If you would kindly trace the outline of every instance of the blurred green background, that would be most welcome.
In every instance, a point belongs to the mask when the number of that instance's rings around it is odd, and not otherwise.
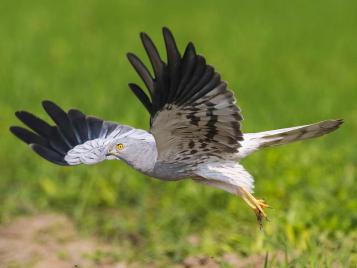
[[[165,267],[179,263],[188,256],[210,256],[219,261],[224,254],[233,253],[239,256],[283,252],[285,257],[282,267],[345,267],[357,265],[356,135],[357,125],[357,2],[332,0],[272,1],[101,1],[97,0],[57,1],[19,1],[0,0],[0,171],[0,223],[8,222],[17,216],[49,211],[68,214],[84,237],[94,235],[112,244],[118,259]],[[241,199],[227,193],[187,181],[172,183],[165,183],[145,177],[119,162],[110,161],[94,166],[59,167],[42,160],[10,134],[8,127],[13,124],[19,124],[13,113],[20,109],[28,110],[48,119],[40,105],[42,99],[51,99],[66,109],[76,107],[89,114],[148,130],[148,114],[127,87],[127,83],[140,81],[126,59],[125,52],[134,52],[147,61],[138,34],[142,31],[148,32],[163,53],[162,25],[171,28],[182,51],[189,40],[194,42],[198,51],[217,69],[235,92],[244,116],[243,131],[252,132],[310,123],[331,118],[342,118],[346,121],[341,129],[326,137],[262,151],[242,162],[254,176],[256,183],[256,196],[265,198],[274,209],[268,211],[271,221],[265,224],[264,232],[258,229],[255,217]],[[271,260],[268,264],[274,267],[279,266]],[[222,260],[221,267],[231,267]]]

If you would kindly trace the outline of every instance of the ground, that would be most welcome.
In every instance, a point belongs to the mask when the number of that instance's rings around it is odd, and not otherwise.
[[[69,226],[44,235],[43,239],[59,250],[51,256],[59,261],[69,258],[84,258],[80,252],[66,252],[79,240],[91,253],[84,259],[91,262],[109,258],[113,263],[165,267],[201,262],[217,263],[222,267],[230,267],[228,259],[251,262],[251,267],[262,267],[268,252],[267,267],[357,267],[357,153],[357,75],[357,26],[357,1],[318,0],[198,1],[78,0],[49,1],[45,0],[0,0],[0,221],[2,232],[26,235],[27,226],[36,226],[46,219],[61,219]],[[346,122],[338,131],[318,139],[262,150],[241,162],[255,178],[255,195],[274,207],[267,211],[270,220],[260,232],[253,213],[239,197],[189,181],[165,183],[142,175],[118,161],[108,161],[92,166],[60,167],[44,161],[9,132],[10,125],[20,124],[14,115],[15,110],[29,110],[49,121],[40,104],[43,99],[52,100],[65,109],[76,107],[85,113],[148,130],[150,117],[126,85],[130,82],[141,83],[125,57],[126,52],[135,52],[148,64],[139,37],[140,31],[147,31],[163,53],[162,26],[168,26],[173,31],[181,52],[188,41],[193,41],[199,54],[205,55],[208,63],[213,65],[234,92],[244,117],[242,132],[254,132],[306,124],[329,119],[343,118]],[[9,258],[9,252],[20,254],[22,250],[11,250],[7,240],[1,251]],[[71,235],[60,244],[57,240],[67,228]],[[96,253],[96,245],[103,245],[111,254]],[[45,247],[40,242],[35,245],[40,254]],[[14,239],[14,247],[20,242]],[[283,260],[276,264],[274,259]]]
[[[15,268],[25,267],[42,268],[56,267],[57,268],[79,267],[116,268],[137,268],[142,267],[140,263],[129,263],[117,260],[116,256],[117,252],[115,245],[101,242],[94,238],[84,238],[79,235],[70,219],[64,215],[54,214],[39,214],[41,215],[27,216],[20,217],[9,223],[0,227],[0,267]],[[176,268],[197,268],[201,267],[214,268],[220,268],[222,263],[238,268],[251,267],[263,267],[267,257],[256,255],[247,257],[239,256],[232,254],[226,254],[221,257],[219,261],[211,257],[199,256],[189,256],[172,266]],[[284,262],[284,253],[278,252],[272,256],[274,263],[280,263]],[[199,243],[199,237],[190,237],[191,243]],[[156,267],[154,263],[144,265],[146,267]]]

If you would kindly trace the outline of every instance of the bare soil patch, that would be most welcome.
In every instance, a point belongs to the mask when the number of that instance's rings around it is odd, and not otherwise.
[[[157,267],[154,265],[143,265],[116,261],[111,258],[106,259],[101,258],[100,263],[93,257],[98,252],[110,255],[113,246],[101,243],[96,238],[84,238],[80,237],[75,229],[73,224],[66,216],[54,214],[43,214],[34,216],[20,217],[9,223],[0,227],[0,268],[90,268],[94,267],[103,268],[122,268]],[[189,256],[180,263],[174,264],[170,267],[181,268],[220,268],[222,263],[228,264],[232,267],[242,268],[247,267],[264,267],[265,256],[261,255],[256,255],[248,257],[239,257],[234,254],[226,254],[218,260],[210,257],[202,256]],[[276,262],[282,262],[284,258],[281,252],[274,255]]]
[[[84,239],[79,237],[72,222],[66,217],[62,215],[50,214],[45,214],[28,217],[22,217],[17,219],[12,222],[0,227],[0,267],[13,268],[28,267],[41,268],[70,268],[76,267],[85,268],[90,267],[113,268],[124,268],[129,267],[124,263],[97,263],[92,257],[99,249],[101,252],[109,250],[108,246],[100,243],[94,239]]]

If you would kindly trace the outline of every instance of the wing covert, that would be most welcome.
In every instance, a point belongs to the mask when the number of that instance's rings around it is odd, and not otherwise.
[[[193,43],[189,42],[182,57],[178,49],[172,33],[167,28],[163,28],[163,34],[167,56],[167,64],[162,60],[154,44],[148,35],[143,32],[140,36],[151,63],[154,75],[153,77],[146,67],[138,57],[131,53],[127,55],[130,62],[148,89],[149,96],[136,84],[128,85],[145,106],[150,114],[151,132],[155,138],[159,155],[159,160],[168,162],[200,160],[211,157],[221,157],[236,153],[239,147],[243,136],[240,127],[241,116],[239,108],[235,104],[234,94],[228,89],[226,84],[212,66],[208,65],[204,57],[197,54]]]

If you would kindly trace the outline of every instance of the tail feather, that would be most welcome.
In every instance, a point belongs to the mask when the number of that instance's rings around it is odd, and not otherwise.
[[[337,120],[328,120],[308,125],[294,127],[281,129],[262,132],[256,133],[248,133],[243,135],[243,139],[244,139],[241,143],[241,147],[239,150],[238,157],[243,158],[247,156],[257,150],[261,148],[273,146],[281,145],[289,143],[296,141],[308,139],[318,137],[329,133],[335,130],[344,122],[341,118]]]

